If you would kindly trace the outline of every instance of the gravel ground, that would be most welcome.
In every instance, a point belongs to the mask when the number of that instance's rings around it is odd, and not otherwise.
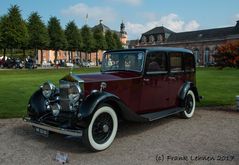
[[[198,109],[192,119],[187,120],[178,118],[177,116],[168,117],[151,123],[121,123],[115,140],[111,147],[104,151],[96,153],[91,153],[81,144],[80,140],[72,137],[67,137],[57,134],[53,134],[46,138],[35,134],[32,128],[24,123],[21,119],[4,119],[0,120],[0,164],[7,165],[40,164],[38,165],[60,164],[53,159],[57,152],[63,152],[68,154],[69,158],[68,164],[75,164],[80,165],[91,164],[104,165],[133,164],[138,165],[142,164],[146,165],[157,164],[233,164],[239,164],[239,112],[218,110],[212,110],[208,109]]]

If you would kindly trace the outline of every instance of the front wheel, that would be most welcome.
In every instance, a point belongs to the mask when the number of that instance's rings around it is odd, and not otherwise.
[[[84,130],[83,137],[83,143],[92,150],[95,151],[100,151],[104,150],[109,147],[112,143],[116,135],[118,127],[118,120],[117,116],[115,112],[110,106],[106,105],[104,105],[97,109],[93,116],[93,117],[88,128]]]
[[[185,111],[181,112],[181,115],[182,117],[187,119],[192,117],[194,113],[195,109],[196,102],[195,101],[195,96],[193,92],[194,91],[189,90],[186,95],[184,101],[184,110]]]

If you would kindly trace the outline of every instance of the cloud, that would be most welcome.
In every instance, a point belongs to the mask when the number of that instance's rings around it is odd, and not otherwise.
[[[107,0],[110,1],[124,3],[128,5],[135,6],[141,5],[143,1],[144,0]]]
[[[239,13],[235,15],[235,19],[238,20],[239,20]]]
[[[190,31],[197,30],[198,29],[200,25],[199,24],[196,20],[193,20],[189,22],[185,25],[184,30],[186,31]]]
[[[87,14],[90,21],[92,19],[97,21],[101,19],[102,19],[109,22],[114,20],[116,18],[116,14],[113,9],[109,7],[89,6],[83,3],[79,3],[75,5],[73,5],[61,11],[62,15],[70,17],[81,17],[84,19]]]
[[[192,20],[188,22],[184,22],[177,14],[171,13],[171,14],[164,16],[162,16],[159,20],[149,21],[147,23],[143,24],[128,22],[126,24],[126,30],[128,34],[130,34],[129,38],[131,39],[131,37],[138,38],[140,38],[140,35],[145,32],[155,27],[159,26],[163,26],[175,32],[189,31],[196,30],[198,29],[200,25],[199,24],[196,20]]]

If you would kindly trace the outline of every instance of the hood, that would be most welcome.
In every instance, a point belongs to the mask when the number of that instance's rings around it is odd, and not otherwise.
[[[129,72],[111,72],[107,73],[99,73],[83,74],[75,75],[74,74],[75,78],[82,80],[86,83],[95,82],[99,82],[116,81],[126,79],[130,79],[135,78],[140,76],[140,74],[139,73]]]

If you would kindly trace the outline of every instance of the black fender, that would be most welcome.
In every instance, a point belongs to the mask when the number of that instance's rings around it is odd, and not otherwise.
[[[42,96],[42,92],[41,89],[38,89],[38,90],[34,92],[32,96],[30,97],[28,105],[28,115],[31,117],[35,118],[35,119],[43,115],[47,112],[46,105],[45,106],[46,102],[46,101],[43,95]]]
[[[88,125],[90,122],[93,115],[97,109],[97,107],[103,104],[109,104],[116,111],[117,115],[120,115],[123,119],[131,121],[134,121],[143,122],[148,120],[140,116],[128,108],[120,99],[120,98],[110,93],[103,91],[101,92],[97,92],[93,93],[86,97],[86,98],[81,104],[79,108],[78,115],[78,119],[83,121],[86,122],[84,125]]]
[[[193,82],[190,82],[188,81],[184,83],[181,88],[179,92],[178,96],[181,101],[183,101],[189,89],[193,91],[195,96],[196,101],[200,101],[200,99],[197,88],[196,87]]]

